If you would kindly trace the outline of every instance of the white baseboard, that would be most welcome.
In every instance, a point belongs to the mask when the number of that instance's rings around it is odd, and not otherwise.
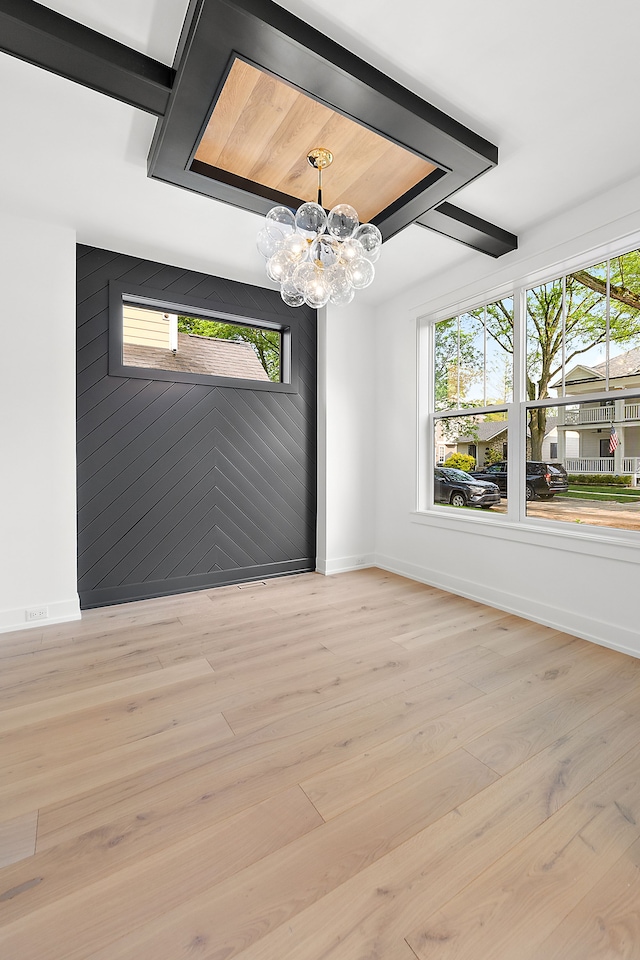
[[[364,554],[348,557],[337,558],[329,560],[317,559],[316,570],[317,572],[327,576],[371,567],[375,565],[374,557],[370,554]]]
[[[27,621],[25,607],[7,610],[0,610],[0,634],[26,629],[37,629],[53,624],[77,620],[81,618],[79,600],[77,595],[73,600],[59,601],[45,604],[48,611],[48,617],[34,621]]]
[[[574,612],[547,605],[534,598],[516,595],[467,580],[443,574],[439,571],[409,563],[392,557],[376,556],[374,565],[383,569],[493,607],[632,656],[640,659],[640,636],[637,630],[582,616]]]

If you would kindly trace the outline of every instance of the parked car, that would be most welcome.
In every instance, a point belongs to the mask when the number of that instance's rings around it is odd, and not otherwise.
[[[468,506],[478,506],[486,510],[501,501],[500,491],[496,483],[487,480],[477,479],[459,469],[450,467],[436,467],[434,471],[434,502],[447,503],[457,507]]]
[[[565,493],[568,489],[568,478],[564,466],[560,463],[556,463],[537,461],[526,461],[526,481],[525,494],[527,500],[550,499],[557,493]],[[491,465],[480,471],[473,471],[470,475],[477,479],[491,480],[497,484],[501,492],[507,494],[507,464],[505,460]]]

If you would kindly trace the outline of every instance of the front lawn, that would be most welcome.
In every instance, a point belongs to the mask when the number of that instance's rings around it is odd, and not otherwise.
[[[609,485],[604,485],[600,486],[594,485],[584,485],[570,484],[568,493],[555,495],[561,498],[567,498],[587,500],[606,501],[621,503],[631,503],[640,501],[640,488],[622,488]]]

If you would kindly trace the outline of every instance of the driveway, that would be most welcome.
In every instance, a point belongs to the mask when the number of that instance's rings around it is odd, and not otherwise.
[[[633,530],[640,530],[640,503],[630,504],[574,499],[564,499],[556,497],[549,501],[532,501],[527,503],[527,516],[574,523],[578,521],[586,524]],[[506,512],[506,499],[499,506],[492,508],[492,512]]]

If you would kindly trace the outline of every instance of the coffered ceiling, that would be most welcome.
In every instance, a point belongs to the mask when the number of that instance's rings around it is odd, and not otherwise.
[[[524,0],[469,0],[428,6],[420,0],[358,0],[322,5],[313,0],[279,0],[275,6],[329,44],[366,65],[383,86],[385,96],[398,88],[498,149],[498,163],[435,202],[426,213],[394,232],[390,225],[374,283],[358,300],[376,303],[416,284],[448,274],[452,288],[459,284],[467,267],[479,276],[490,264],[485,255],[455,239],[456,228],[467,241],[476,229],[479,246],[494,229],[518,235],[521,250],[497,261],[506,269],[514,256],[520,258],[554,217],[635,181],[639,146],[635,103],[640,71],[636,48],[640,9],[634,0],[621,0],[606,11],[593,0],[565,4],[544,0],[532,5]],[[157,136],[176,93],[191,78],[177,69],[187,45],[182,29],[195,7],[185,0],[45,0],[0,0],[0,45],[12,53],[0,55],[0,210],[71,226],[79,240],[264,285],[264,262],[253,246],[258,220],[253,210],[236,202],[246,191],[199,173],[197,193],[149,176],[149,157],[156,160]],[[337,103],[335,81],[344,71],[327,69],[327,52],[310,45],[311,59],[298,78],[287,76],[299,46],[289,37],[274,69],[256,51],[238,50],[243,60],[333,110],[444,170],[443,156],[390,132],[379,104],[365,118],[366,97],[359,85],[350,105]],[[56,35],[56,24],[28,23],[32,11],[57,13],[102,38],[103,48],[85,45],[83,58],[74,58],[75,82],[70,82],[69,35]],[[230,59],[220,66],[218,47],[211,52],[212,69],[186,155],[174,159],[192,165]],[[275,49],[269,30],[257,30],[259,52]],[[340,169],[340,149],[325,178],[325,191]],[[25,49],[16,49],[16,26],[21,23]],[[326,87],[318,93],[308,79],[323,76]],[[229,199],[214,197],[213,190],[229,191]],[[587,229],[576,213],[576,231]],[[272,201],[252,195],[251,203]],[[265,186],[278,192],[280,181]]]
[[[376,223],[385,241],[414,223],[439,231],[496,257],[518,246],[514,235],[446,203],[461,187],[492,170],[499,160],[496,146],[270,0],[192,0],[187,11],[172,68],[31,0],[0,0],[0,46],[7,52],[146,111],[159,117],[148,165],[149,176],[257,213],[266,213],[275,202],[294,208],[312,196],[304,159],[312,148],[326,147],[338,161],[327,180],[328,207],[339,201],[357,207],[361,221]],[[435,213],[437,226],[428,219]]]
[[[327,209],[344,202],[355,206],[364,223],[378,216],[393,203],[431,176],[438,169],[435,165],[309,96],[287,83],[235,56],[195,153],[194,161],[205,176],[243,180],[249,189],[299,201],[316,199],[316,170],[306,161],[311,144],[330,144],[336,162],[324,179],[323,196]]]

